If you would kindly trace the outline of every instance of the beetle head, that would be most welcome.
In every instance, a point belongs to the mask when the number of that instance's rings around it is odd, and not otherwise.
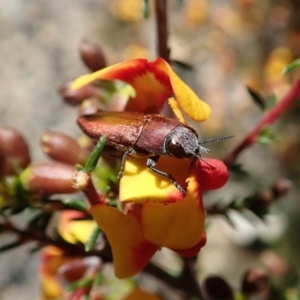
[[[164,144],[165,152],[167,155],[175,157],[180,159],[187,158],[195,158],[199,157],[200,148],[204,148],[199,145],[198,138],[196,132],[192,128],[185,126],[179,126],[174,129],[166,136]]]
[[[166,136],[164,144],[165,152],[167,155],[175,157],[180,159],[185,158],[192,158],[196,159],[196,158],[200,159],[206,163],[210,164],[201,157],[201,153],[210,153],[211,151],[205,147],[201,146],[201,144],[214,142],[219,141],[233,137],[233,135],[210,139],[205,141],[199,142],[197,134],[192,128],[185,126],[179,126],[174,129]]]

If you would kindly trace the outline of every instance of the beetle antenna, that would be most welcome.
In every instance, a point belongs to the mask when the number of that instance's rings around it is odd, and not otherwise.
[[[229,136],[225,136],[211,139],[200,142],[199,141],[199,145],[206,143],[209,143],[223,140],[228,139],[234,137],[234,135],[227,135]]]
[[[200,156],[197,156],[198,160],[199,159],[212,168],[214,169],[216,168],[212,165],[210,163]]]

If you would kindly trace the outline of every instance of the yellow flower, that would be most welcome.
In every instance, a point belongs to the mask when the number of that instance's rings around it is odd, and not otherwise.
[[[120,182],[120,199],[123,205],[123,211],[109,206],[105,203],[100,203],[91,207],[90,212],[95,220],[106,235],[111,246],[112,250],[115,273],[118,278],[125,278],[133,276],[143,269],[157,250],[163,247],[169,248],[184,256],[195,256],[205,244],[206,240],[204,229],[204,223],[205,213],[202,201],[202,190],[218,188],[228,180],[228,173],[225,165],[217,160],[208,160],[210,166],[200,160],[186,159],[181,159],[165,156],[161,156],[156,167],[160,170],[172,175],[181,186],[188,191],[184,196],[167,178],[158,175],[148,168],[146,164],[147,157],[141,158],[129,157],[126,161],[123,175]],[[159,58],[151,62],[144,59],[134,59],[106,68],[94,73],[82,76],[73,82],[72,89],[79,89],[97,80],[121,80],[129,84],[134,88],[135,92],[125,108],[125,113],[118,114],[108,113],[100,116],[95,115],[79,118],[79,124],[90,137],[97,138],[107,130],[109,142],[110,129],[117,133],[122,130],[127,130],[127,138],[134,141],[128,147],[133,146],[139,135],[135,133],[138,129],[142,129],[145,124],[143,117],[138,114],[133,115],[128,112],[159,113],[165,103],[169,98],[169,103],[179,121],[186,124],[179,109],[183,110],[192,120],[203,121],[207,119],[210,113],[210,109],[208,105],[197,97],[195,93],[184,83],[180,79],[163,59]],[[132,125],[136,116],[138,121]],[[122,123],[118,122],[121,116]]]
[[[209,189],[218,188],[228,180],[228,173],[225,165],[220,161],[212,159],[207,161],[214,167],[206,168],[205,163],[199,160],[192,162],[191,167],[189,161],[170,158],[161,158],[162,164],[173,171],[172,175],[187,174],[187,193],[184,197],[172,183],[159,177],[146,167],[145,160],[131,157],[126,164],[125,171],[120,184],[120,196],[125,204],[124,212],[104,204],[95,205],[90,208],[90,212],[100,227],[106,234],[112,249],[115,273],[118,278],[124,278],[133,276],[142,270],[157,250],[163,247],[169,248],[184,256],[195,256],[205,244],[206,238],[204,227],[205,212],[203,207],[201,191]],[[178,162],[181,162],[180,169],[176,167]],[[134,173],[130,173],[134,169]]]
[[[52,246],[46,246],[41,253],[41,264],[39,268],[39,273],[42,289],[43,299],[47,300],[59,298],[63,296],[63,289],[61,283],[58,279],[59,268],[80,259],[75,257],[69,257],[65,255],[62,249]],[[76,244],[78,242],[85,243],[91,234],[95,226],[95,222],[92,220],[73,220],[77,218],[81,218],[86,215],[82,212],[69,210],[61,213],[59,221],[58,232],[67,242]],[[73,277],[79,276],[75,272],[79,273],[76,269],[73,273]],[[83,268],[79,269],[82,273]],[[81,264],[84,264],[83,259]]]
[[[135,96],[131,97],[125,109],[126,111],[130,111],[150,113],[159,113],[165,103],[170,97],[174,97],[181,109],[192,119],[196,121],[203,121],[207,119],[210,113],[210,108],[206,103],[199,99],[197,95],[177,76],[168,63],[161,58],[158,58],[150,63],[145,59],[135,59],[126,61],[103,69],[93,73],[81,76],[74,81],[71,88],[75,90],[83,87],[97,80],[121,80],[131,85],[135,91]]]

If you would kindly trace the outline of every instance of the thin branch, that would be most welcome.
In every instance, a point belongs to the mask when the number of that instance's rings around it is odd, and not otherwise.
[[[228,156],[224,160],[225,164],[229,167],[233,165],[238,156],[247,148],[256,142],[257,137],[262,130],[262,129],[271,124],[279,118],[282,114],[297,98],[300,92],[300,79],[292,86],[288,93],[284,96],[282,100],[277,103],[269,112],[265,114],[261,121],[257,124],[255,128],[249,132],[243,141],[235,147],[232,152],[228,154]]]
[[[189,264],[185,263],[182,273],[180,277],[175,277],[171,275],[159,267],[154,264],[150,263],[142,270],[153,276],[174,289],[178,290],[190,297],[194,297],[194,299],[199,299],[199,300],[203,299],[199,284],[195,278],[195,274],[191,270]]]
[[[21,245],[30,242],[36,242],[42,246],[46,246],[51,245],[59,248],[64,251],[66,255],[83,257],[92,256],[98,256],[105,262],[112,262],[112,257],[110,249],[96,250],[86,252],[83,244],[77,243],[79,244],[72,244],[67,242],[63,240],[55,240],[50,237],[46,235],[41,235],[41,233],[37,231],[27,230],[22,230],[12,225],[12,224],[5,223],[0,225],[0,230],[4,232],[8,232],[16,234],[18,237]]]
[[[92,174],[89,172],[81,171],[78,171],[74,172],[72,180],[73,184],[74,187],[81,190],[85,195],[91,206],[106,202],[106,199],[104,195],[98,194],[92,180]]]
[[[45,235],[41,235],[40,233],[32,231],[18,229],[11,223],[0,224],[0,229],[4,232],[8,232],[16,234],[18,236],[20,245],[30,242],[37,242],[39,245],[44,246],[52,245],[57,247],[64,251],[66,255],[81,257],[95,256],[100,257],[103,262],[112,262],[113,260],[111,249],[107,242],[106,245],[103,249],[86,252],[83,244],[72,244],[62,240],[55,240]],[[184,276],[174,277],[159,267],[152,263],[149,263],[143,271],[155,277],[163,282],[167,285],[174,289],[180,290],[187,295],[191,297],[196,297],[196,299],[201,299],[201,293],[195,287],[195,279],[192,279],[191,276],[186,276],[186,271]]]
[[[169,57],[170,51],[168,47],[168,37],[167,16],[167,0],[156,0],[154,1],[155,5],[156,26],[157,34],[157,50],[158,56],[159,56],[168,62],[169,62]]]

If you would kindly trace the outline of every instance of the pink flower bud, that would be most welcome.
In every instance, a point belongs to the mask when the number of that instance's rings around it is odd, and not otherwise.
[[[84,100],[89,98],[96,97],[102,97],[101,90],[96,87],[92,85],[85,85],[85,86],[75,90],[72,90],[71,87],[72,82],[68,82],[63,84],[58,88],[58,91],[63,100],[67,103],[74,106],[80,105]]]
[[[32,164],[27,167],[20,175],[20,181],[24,188],[29,191],[35,193],[42,195],[47,195],[67,193],[72,193],[77,191],[72,185],[72,174],[76,171],[75,167],[66,164],[58,163],[41,163],[39,164]]]
[[[105,58],[103,53],[101,49],[98,45],[93,43],[89,41],[82,41],[80,45],[79,46],[79,50],[81,57],[81,58],[85,64],[92,72],[105,68],[106,66]]]
[[[85,276],[88,275],[89,270],[99,270],[101,266],[101,262],[100,258],[93,256],[91,257],[83,258],[79,259],[75,259],[61,266],[58,270],[58,277],[64,286],[65,285],[79,280]]]
[[[76,163],[83,164],[85,163],[88,157],[88,152],[81,148],[76,140],[62,133],[50,131],[46,131],[41,138],[41,146],[43,151],[51,158],[57,161],[72,165],[75,165]]]
[[[274,197],[277,198],[281,197],[287,194],[290,189],[292,184],[291,181],[290,181],[286,179],[280,179],[272,188],[272,192]]]
[[[14,174],[14,173],[24,169],[30,162],[30,158],[29,149],[25,140],[18,131],[12,128],[6,127],[2,127],[0,130],[0,173],[4,175]]]
[[[258,269],[249,269],[244,276],[242,283],[242,292],[247,295],[259,295],[263,297],[260,299],[267,299],[270,291],[270,287],[268,277],[265,271]]]

